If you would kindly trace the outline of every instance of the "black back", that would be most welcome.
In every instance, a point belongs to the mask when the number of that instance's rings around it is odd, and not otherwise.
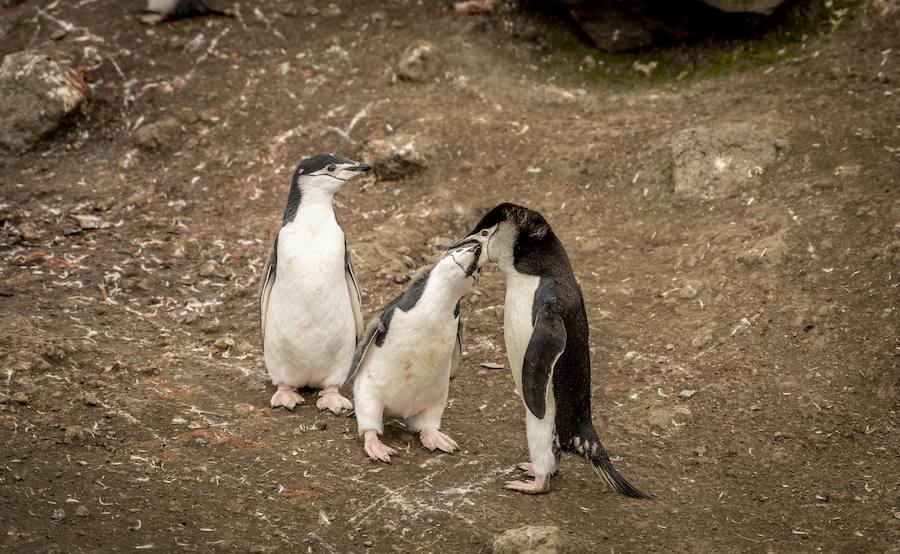
[[[575,278],[570,261],[564,247],[544,217],[536,211],[515,204],[505,203],[497,206],[487,213],[470,234],[476,234],[503,221],[514,224],[519,232],[513,251],[514,268],[521,273],[540,277],[532,309],[532,322],[542,312],[557,315],[564,321],[566,333],[566,348],[554,366],[553,382],[556,405],[556,426],[560,443],[565,448],[572,438],[581,434],[585,426],[591,426],[591,386],[589,328],[581,289]]]

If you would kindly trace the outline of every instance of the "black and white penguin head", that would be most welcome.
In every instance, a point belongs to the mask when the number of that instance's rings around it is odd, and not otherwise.
[[[496,262],[501,269],[513,267],[514,262],[523,254],[533,249],[553,237],[552,229],[542,215],[536,211],[512,203],[504,203],[496,206],[485,215],[469,235],[454,244],[451,249],[474,241],[484,246],[484,254],[481,263]]]
[[[444,281],[450,286],[455,288],[462,295],[472,291],[477,284],[480,276],[481,256],[483,249],[483,245],[475,240],[448,250],[431,270],[429,279],[439,279]]]
[[[302,193],[315,191],[333,194],[338,190],[348,181],[364,172],[371,171],[371,166],[359,163],[339,155],[330,153],[328,154],[318,154],[303,160],[296,169],[293,178],[294,182],[299,188]]]

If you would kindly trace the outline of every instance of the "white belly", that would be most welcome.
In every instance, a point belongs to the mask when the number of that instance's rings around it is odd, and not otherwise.
[[[532,314],[535,292],[540,282],[540,277],[511,272],[506,275],[506,291],[504,315],[504,336],[507,353],[517,392],[521,397],[522,391],[522,368],[525,355],[533,331]]]
[[[373,346],[366,364],[357,381],[357,386],[370,389],[366,392],[378,398],[388,414],[407,418],[431,407],[443,405],[446,401],[449,385],[451,360],[457,329],[457,320],[449,312],[436,314],[427,307],[417,306],[407,313],[398,310],[394,312],[384,344],[377,348]]]
[[[326,213],[300,213],[294,223],[287,224],[279,233],[276,276],[269,300],[264,347],[266,365],[273,382],[318,388],[330,384],[340,384],[349,368],[356,340],[355,320],[345,277],[344,237],[331,212]]]

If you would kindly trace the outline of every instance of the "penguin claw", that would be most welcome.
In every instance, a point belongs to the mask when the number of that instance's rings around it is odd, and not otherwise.
[[[433,452],[436,448],[447,453],[451,453],[459,449],[458,444],[451,438],[438,430],[429,430],[420,433],[420,441],[425,448]]]
[[[550,483],[548,478],[544,476],[537,476],[531,481],[526,481],[520,480],[512,481],[508,481],[505,486],[506,489],[511,490],[525,494],[529,494],[533,495],[547,493],[550,489]]]
[[[374,432],[366,432],[364,439],[364,449],[367,455],[374,461],[379,461],[390,464],[392,463],[390,456],[397,454],[396,450],[386,445],[380,441],[376,433]]]
[[[298,404],[302,404],[306,401],[293,388],[283,385],[279,385],[278,388],[271,398],[270,402],[271,408],[283,407],[291,411]]]
[[[351,401],[340,394],[337,389],[326,388],[318,393],[318,398],[316,404],[317,408],[321,411],[328,409],[335,414],[339,415],[343,410],[352,410],[353,406]]]
[[[529,462],[524,462],[517,464],[516,468],[526,473],[530,477],[536,477],[534,470],[533,464]]]

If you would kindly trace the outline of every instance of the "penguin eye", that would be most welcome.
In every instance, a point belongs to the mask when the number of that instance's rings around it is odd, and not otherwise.
[[[488,231],[486,230],[482,230],[480,234],[481,234],[483,237],[488,235]]]
[[[337,167],[333,164],[329,164],[326,168],[328,172],[334,172],[336,168]]]

